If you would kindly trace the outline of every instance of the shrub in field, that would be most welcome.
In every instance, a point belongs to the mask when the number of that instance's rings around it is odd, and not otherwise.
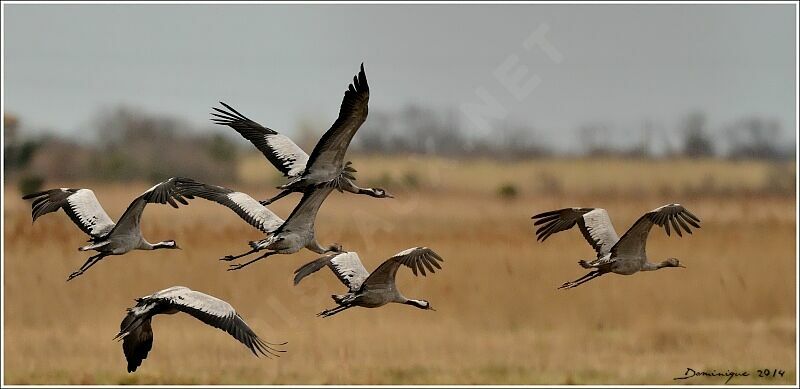
[[[40,191],[43,185],[44,180],[41,176],[37,175],[23,175],[19,180],[18,185],[20,193],[24,195],[25,194],[32,193]]]
[[[420,184],[420,180],[418,176],[415,172],[411,171],[407,171],[403,177],[403,183],[407,188],[411,189],[415,189],[419,188]]]
[[[519,192],[516,186],[509,183],[507,183],[502,185],[498,188],[497,192],[500,197],[504,199],[513,199],[517,197]]]

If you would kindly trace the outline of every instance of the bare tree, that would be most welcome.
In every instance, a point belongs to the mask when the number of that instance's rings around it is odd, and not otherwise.
[[[791,154],[792,156],[794,151],[781,150],[779,138],[781,131],[780,126],[776,120],[767,119],[756,117],[751,117],[739,121],[728,129],[728,133],[731,144],[729,153],[729,157],[736,159],[746,158],[767,159],[779,159]]]
[[[704,114],[700,112],[692,112],[683,120],[683,155],[694,158],[714,156],[714,146],[712,141],[706,131],[706,118]]]
[[[507,120],[497,125],[498,130],[494,140],[490,138],[484,139],[484,143],[491,142],[488,150],[493,156],[515,159],[547,156],[551,154],[549,148],[545,146],[537,139],[535,129],[527,125]]]
[[[610,130],[608,126],[598,123],[591,123],[580,126],[578,130],[579,144],[581,144],[586,155],[594,156],[614,154],[613,149],[608,145],[608,141],[610,138]]]

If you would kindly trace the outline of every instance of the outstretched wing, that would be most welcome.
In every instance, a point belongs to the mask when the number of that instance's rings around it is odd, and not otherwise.
[[[369,277],[369,272],[365,269],[356,252],[344,252],[325,256],[310,262],[295,270],[294,284],[297,285],[302,279],[327,265],[342,283],[346,285],[350,291],[357,291],[365,280]]]
[[[244,220],[251,225],[265,233],[269,233],[277,229],[284,221],[269,209],[250,196],[242,192],[235,191],[228,188],[191,181],[179,184],[180,192],[184,194],[198,197],[218,203],[231,209]]]
[[[94,238],[100,237],[114,228],[115,224],[102,207],[91,189],[76,189],[62,188],[24,195],[23,199],[33,199],[32,206],[32,216],[34,221],[41,216],[58,210],[61,207],[74,223],[84,232]]]
[[[533,216],[535,226],[542,225],[536,230],[537,240],[545,241],[552,234],[570,229],[577,224],[583,236],[597,253],[598,258],[607,255],[613,246],[619,239],[606,210],[601,208],[565,208],[563,209],[541,213]]]
[[[175,208],[179,207],[177,203],[188,205],[187,199],[193,199],[193,196],[181,193],[179,184],[185,182],[192,182],[193,180],[187,178],[177,177],[173,177],[152,187],[133,200],[112,230],[107,233],[108,236],[114,233],[132,233],[139,230],[141,216],[146,205],[150,203],[169,204]]]
[[[151,326],[151,315],[143,316],[134,309],[128,309],[128,313],[121,323],[119,336],[123,336],[123,351],[127,361],[127,372],[135,372],[147,356],[152,347],[153,341],[153,334]]]
[[[441,269],[441,265],[437,261],[443,262],[442,258],[432,250],[426,247],[413,247],[400,252],[385,261],[374,271],[370,275],[364,282],[364,286],[371,286],[388,285],[393,283],[398,267],[402,265],[409,267],[415,276],[420,273],[424,276],[426,275],[425,268],[431,273],[435,273],[435,269]]]
[[[337,169],[343,164],[344,156],[354,135],[366,119],[368,112],[369,89],[362,62],[359,74],[353,78],[353,82],[345,93],[340,109],[339,116],[332,126],[321,138],[316,145],[309,158],[307,165],[306,172],[317,170],[327,170],[333,167]]]
[[[320,207],[324,201],[334,188],[332,185],[319,185],[319,186],[307,188],[304,192],[303,197],[287,219],[284,224],[279,227],[276,231],[300,231],[313,230],[315,220]]]
[[[664,228],[668,236],[670,235],[670,225],[679,236],[682,236],[681,229],[691,234],[692,232],[690,227],[700,228],[700,219],[687,210],[681,204],[668,204],[655,209],[646,213],[637,220],[611,249],[612,257],[633,257],[645,259],[646,255],[646,245],[647,237],[653,225],[657,225]]]
[[[231,127],[249,141],[282,173],[288,177],[296,176],[303,172],[309,158],[307,154],[289,138],[251,120],[223,102],[219,102],[229,111],[217,108],[212,108],[218,113],[211,113],[215,117],[211,119],[214,123]]]
[[[155,300],[170,307],[189,314],[205,323],[228,333],[247,347],[256,356],[260,354],[267,356],[271,355],[278,356],[277,352],[283,352],[272,347],[270,343],[265,342],[258,337],[229,303],[215,297],[183,287],[173,287],[157,293],[151,297]]]

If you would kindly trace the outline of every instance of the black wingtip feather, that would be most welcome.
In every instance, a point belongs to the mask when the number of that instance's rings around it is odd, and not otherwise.
[[[436,262],[428,258],[424,258],[423,264],[428,270],[431,274],[435,273],[435,270],[431,263],[435,263]]]
[[[423,277],[427,276],[427,275],[423,266],[421,262],[422,262],[421,260],[416,262],[415,267],[418,268],[419,272]]]
[[[48,190],[49,191],[44,191],[33,193],[27,194],[22,197],[23,200],[27,200],[38,197],[44,195],[45,195],[50,191]]]
[[[691,218],[698,223],[702,222],[701,221],[701,220],[689,211],[684,208],[684,212]]]
[[[681,236],[682,238],[682,232],[677,223],[675,220],[674,214],[673,216],[669,218],[670,223],[671,223],[673,228],[680,238]]]
[[[676,215],[675,219],[678,223],[687,233],[692,234],[692,232],[688,225],[685,223],[681,217],[681,214],[677,214],[679,215]]]
[[[542,217],[538,219],[534,222],[534,226],[546,223],[552,222],[559,219],[561,217],[558,215],[549,215],[551,216]]]
[[[533,216],[532,215],[532,219],[536,219],[544,217],[553,215],[557,215],[560,211],[561,210],[555,210],[551,211],[548,211],[537,214]]]
[[[700,225],[689,217],[686,213],[683,213],[679,214],[680,219],[684,221],[692,226],[696,228],[700,228]]]
[[[249,120],[244,115],[240,113],[235,109],[229,105],[221,101],[220,100],[220,104],[222,104],[222,105],[233,113],[240,118],[245,120]]]

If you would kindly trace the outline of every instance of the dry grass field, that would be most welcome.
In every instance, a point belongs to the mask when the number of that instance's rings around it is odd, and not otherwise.
[[[63,213],[48,215],[31,225],[29,208],[12,185],[6,186],[4,216],[5,384],[688,384],[723,384],[724,377],[673,380],[687,370],[748,371],[752,376],[732,379],[735,384],[788,384],[796,382],[796,210],[794,193],[768,193],[795,173],[792,163],[779,168],[757,162],[592,160],[546,160],[514,163],[407,158],[386,159],[365,157],[354,159],[360,183],[381,183],[398,197],[390,201],[334,192],[322,207],[316,229],[322,243],[338,242],[358,253],[369,270],[399,250],[418,245],[430,246],[444,257],[443,271],[416,279],[406,268],[398,273],[399,288],[408,296],[430,300],[437,312],[394,304],[378,309],[356,308],[323,320],[314,314],[334,305],[329,296],[344,289],[327,269],[292,287],[292,271],[317,255],[307,251],[289,256],[275,256],[240,271],[228,272],[219,257],[247,249],[246,242],[261,236],[228,210],[199,198],[181,209],[152,205],[143,214],[143,232],[149,240],[175,239],[184,251],[136,252],[104,260],[78,279],[65,283],[67,275],[88,257],[76,250],[86,239]],[[530,215],[564,206],[599,206],[608,209],[618,230],[627,229],[642,213],[668,202],[680,202],[703,220],[702,229],[682,239],[654,229],[647,250],[652,261],[677,256],[687,267],[629,276],[607,275],[571,290],[555,290],[558,285],[586,274],[575,262],[594,255],[577,230],[554,235],[545,243],[536,243]],[[183,314],[154,319],[155,344],[137,373],[127,374],[120,343],[113,341],[125,308],[134,304],[133,298],[173,285],[185,285],[230,301],[259,335],[267,341],[288,341],[288,352],[279,359],[257,359],[232,338]],[[91,186],[111,216],[117,219],[131,199],[153,183],[101,184],[69,182],[47,186]],[[255,157],[242,162],[240,189],[261,199],[275,192],[265,162]],[[294,194],[271,207],[285,218],[300,196]],[[759,379],[756,369],[784,369],[784,377]],[[519,194],[514,198],[498,196],[498,187],[513,182]],[[614,175],[598,176],[590,173],[599,163]]]

